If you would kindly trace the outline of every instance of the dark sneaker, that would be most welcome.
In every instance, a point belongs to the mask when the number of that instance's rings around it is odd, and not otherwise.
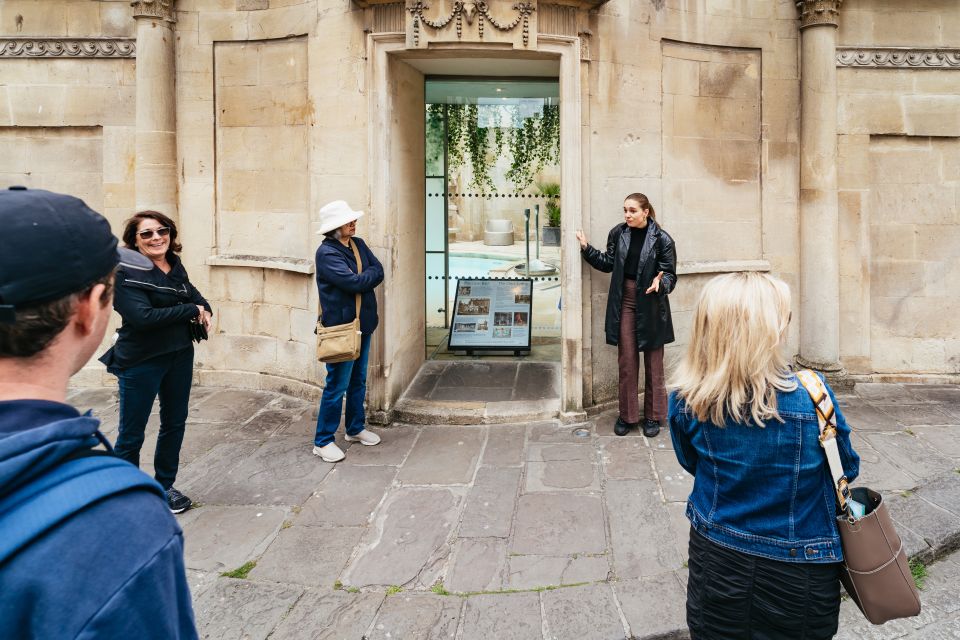
[[[643,435],[649,438],[652,438],[658,435],[660,431],[660,425],[657,420],[645,420],[643,427]]]
[[[174,514],[179,514],[189,509],[192,505],[191,499],[184,495],[176,489],[172,487],[166,491],[167,500],[170,511]]]
[[[620,436],[626,436],[632,427],[637,426],[624,421],[618,417],[614,427],[614,431],[615,435]]]

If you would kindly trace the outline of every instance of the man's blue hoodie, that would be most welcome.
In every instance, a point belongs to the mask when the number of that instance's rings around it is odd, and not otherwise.
[[[74,638],[171,639],[197,638],[183,559],[182,531],[163,500],[154,490],[134,489],[99,500],[62,522],[0,564],[0,637],[6,640]],[[0,506],[13,493],[57,467],[66,458],[96,445],[99,422],[62,403],[34,400],[0,401]],[[0,536],[3,536],[5,512],[0,511]]]

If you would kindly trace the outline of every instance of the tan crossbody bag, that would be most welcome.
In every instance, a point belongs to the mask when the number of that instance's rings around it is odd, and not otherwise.
[[[921,608],[920,600],[908,563],[903,543],[896,531],[881,494],[866,487],[849,488],[839,454],[836,439],[836,416],[834,406],[821,379],[809,369],[797,372],[798,378],[811,397],[816,408],[820,432],[820,444],[826,456],[841,514],[836,517],[844,559],[841,581],[850,596],[870,622],[877,625],[893,619],[919,615]],[[865,507],[864,516],[855,518],[847,502],[852,499]]]
[[[361,348],[361,335],[359,315],[361,306],[361,296],[358,292],[356,296],[356,312],[354,320],[350,322],[330,327],[323,327],[322,322],[322,305],[318,317],[316,332],[317,336],[317,358],[320,362],[329,363],[336,363],[356,360],[359,356]],[[350,239],[350,246],[356,259],[358,276],[362,271],[362,262],[356,244]]]

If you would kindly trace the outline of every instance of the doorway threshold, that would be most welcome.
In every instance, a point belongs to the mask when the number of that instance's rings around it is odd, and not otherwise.
[[[518,423],[556,418],[560,410],[560,364],[556,362],[532,362],[444,361],[426,361],[415,378],[394,407],[393,416],[394,421],[418,424],[444,424],[455,425]]]

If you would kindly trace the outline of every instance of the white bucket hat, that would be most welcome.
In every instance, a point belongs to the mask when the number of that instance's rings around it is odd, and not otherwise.
[[[334,230],[348,223],[357,220],[365,214],[361,211],[355,211],[350,208],[346,201],[338,200],[327,204],[320,209],[319,228],[318,234],[324,234]]]

